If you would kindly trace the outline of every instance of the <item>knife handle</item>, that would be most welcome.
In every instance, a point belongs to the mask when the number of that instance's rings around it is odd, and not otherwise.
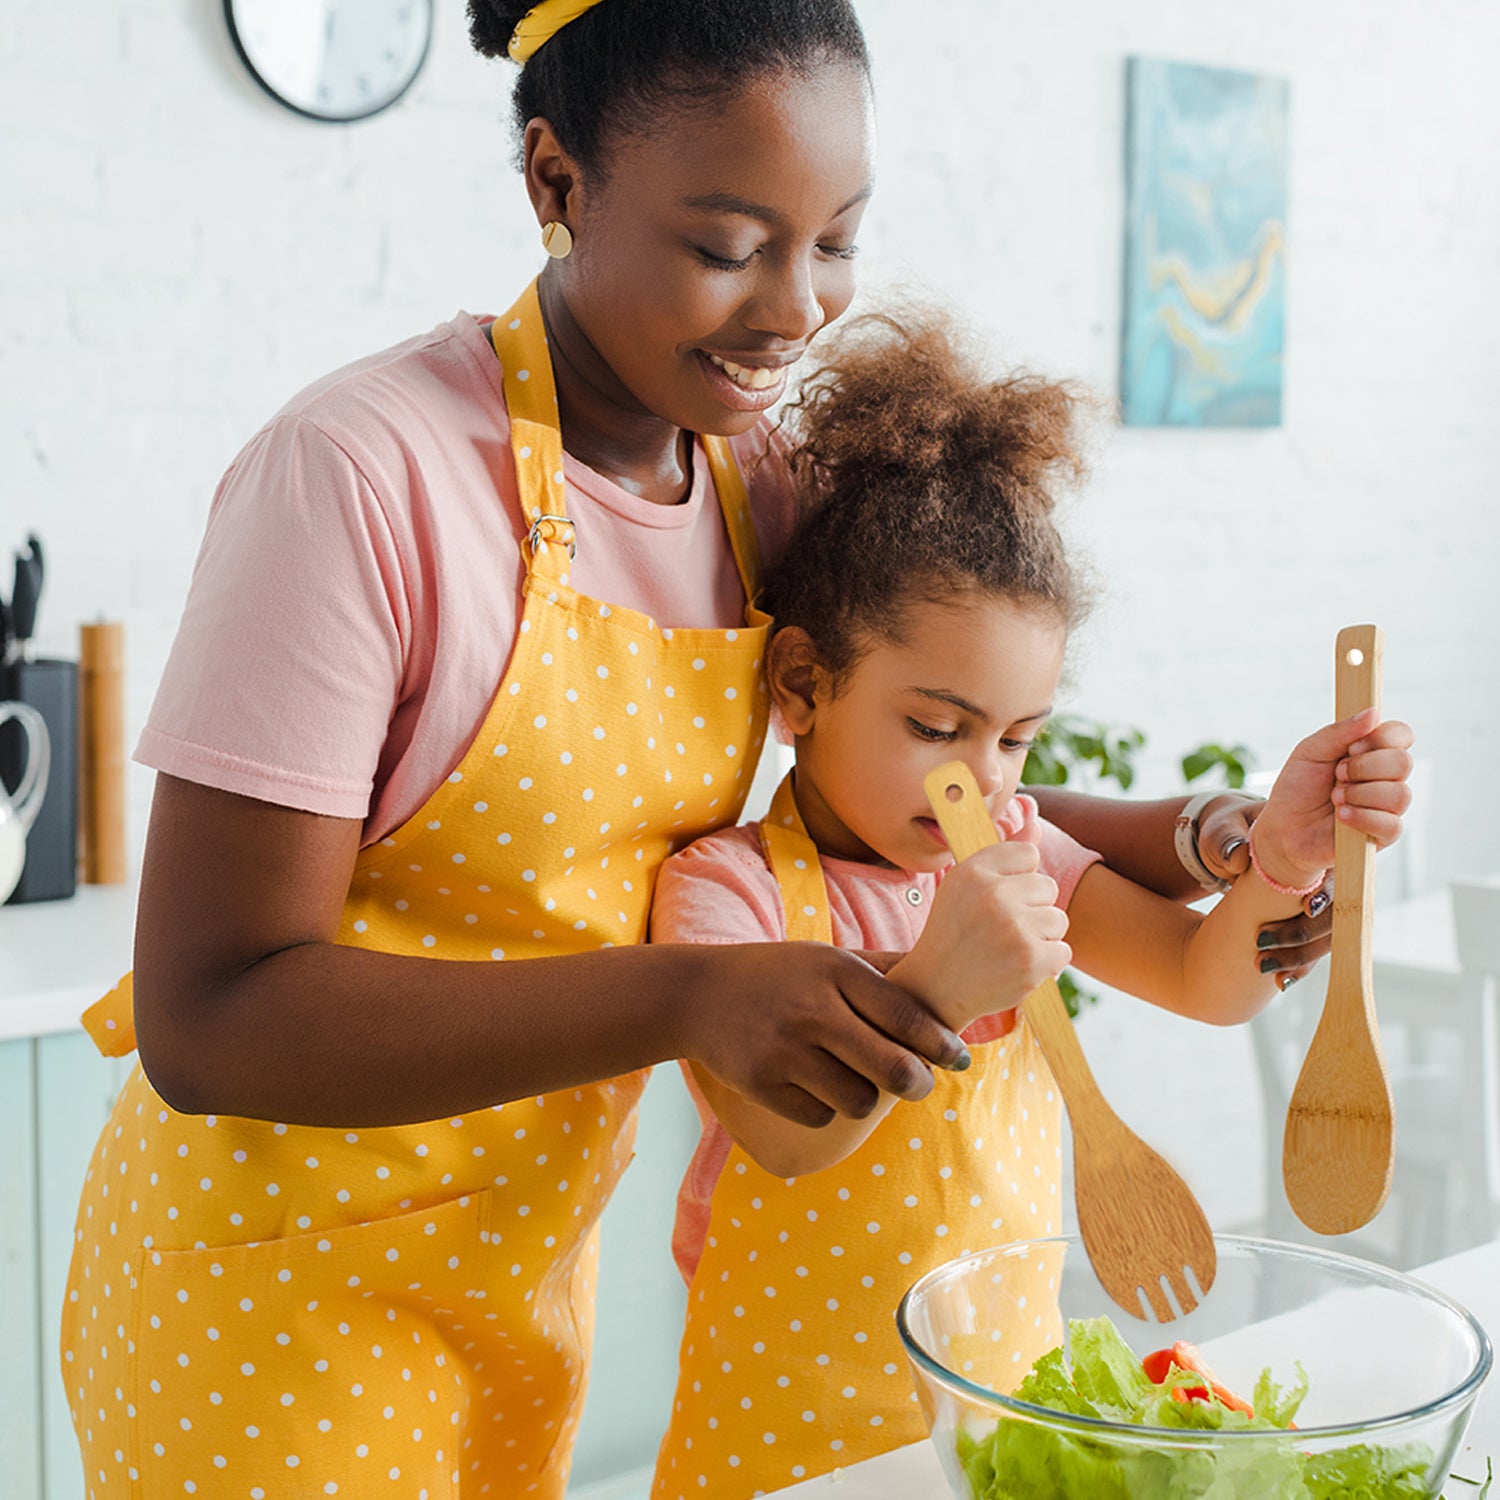
[[[10,606],[11,616],[11,631],[15,641],[24,645],[34,634],[40,585],[39,566],[31,554],[18,552],[15,557],[15,580]]]

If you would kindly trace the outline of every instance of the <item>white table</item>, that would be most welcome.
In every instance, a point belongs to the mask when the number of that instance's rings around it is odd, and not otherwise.
[[[1379,961],[1456,977],[1460,971],[1454,927],[1450,892],[1446,887],[1406,901],[1375,907],[1372,941],[1372,956]]]
[[[780,1496],[808,1500],[821,1495],[833,1500],[952,1500],[933,1445],[925,1441],[774,1493]],[[1467,1307],[1487,1330],[1500,1329],[1500,1243],[1491,1243],[1433,1263],[1410,1273]],[[1492,1374],[1478,1398],[1466,1439],[1454,1463],[1454,1471],[1469,1477],[1483,1477],[1487,1456],[1500,1461],[1500,1377]]]

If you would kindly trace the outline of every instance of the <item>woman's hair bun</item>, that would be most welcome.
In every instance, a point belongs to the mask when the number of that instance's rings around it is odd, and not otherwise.
[[[530,3],[506,3],[502,0],[469,0],[468,9],[472,45],[482,55],[493,58],[507,56],[510,38],[519,22],[535,4],[535,0]]]

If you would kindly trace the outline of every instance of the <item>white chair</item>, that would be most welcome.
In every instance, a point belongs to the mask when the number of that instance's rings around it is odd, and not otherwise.
[[[1500,909],[1500,875],[1481,880],[1451,881],[1455,936],[1467,1006],[1481,1014],[1482,1044],[1464,1080],[1469,1096],[1480,1101],[1488,1169],[1485,1182],[1488,1214],[1488,1238],[1500,1230],[1500,1085],[1495,1076],[1500,1063]]]
[[[1459,939],[1459,970],[1375,961],[1373,969],[1375,996],[1395,1106],[1396,1158],[1390,1202],[1366,1229],[1338,1240],[1351,1250],[1408,1268],[1490,1239],[1500,1225],[1500,1126],[1496,1106],[1495,994],[1500,968],[1500,880],[1453,886],[1453,912]],[[1250,1024],[1265,1114],[1265,1231],[1272,1237],[1310,1243],[1319,1239],[1298,1222],[1287,1203],[1281,1177],[1281,1150],[1286,1108],[1322,1009],[1328,967],[1326,959],[1305,979],[1282,994]]]

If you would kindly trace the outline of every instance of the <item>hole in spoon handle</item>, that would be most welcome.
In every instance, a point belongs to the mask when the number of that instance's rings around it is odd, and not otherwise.
[[[963,860],[987,845],[999,842],[999,836],[979,788],[967,766],[956,760],[930,771],[924,779],[924,789],[933,812],[956,860]]]
[[[1343,628],[1338,634],[1335,655],[1335,712],[1338,719],[1346,719],[1366,709],[1380,707],[1383,631],[1376,625],[1356,625]]]

